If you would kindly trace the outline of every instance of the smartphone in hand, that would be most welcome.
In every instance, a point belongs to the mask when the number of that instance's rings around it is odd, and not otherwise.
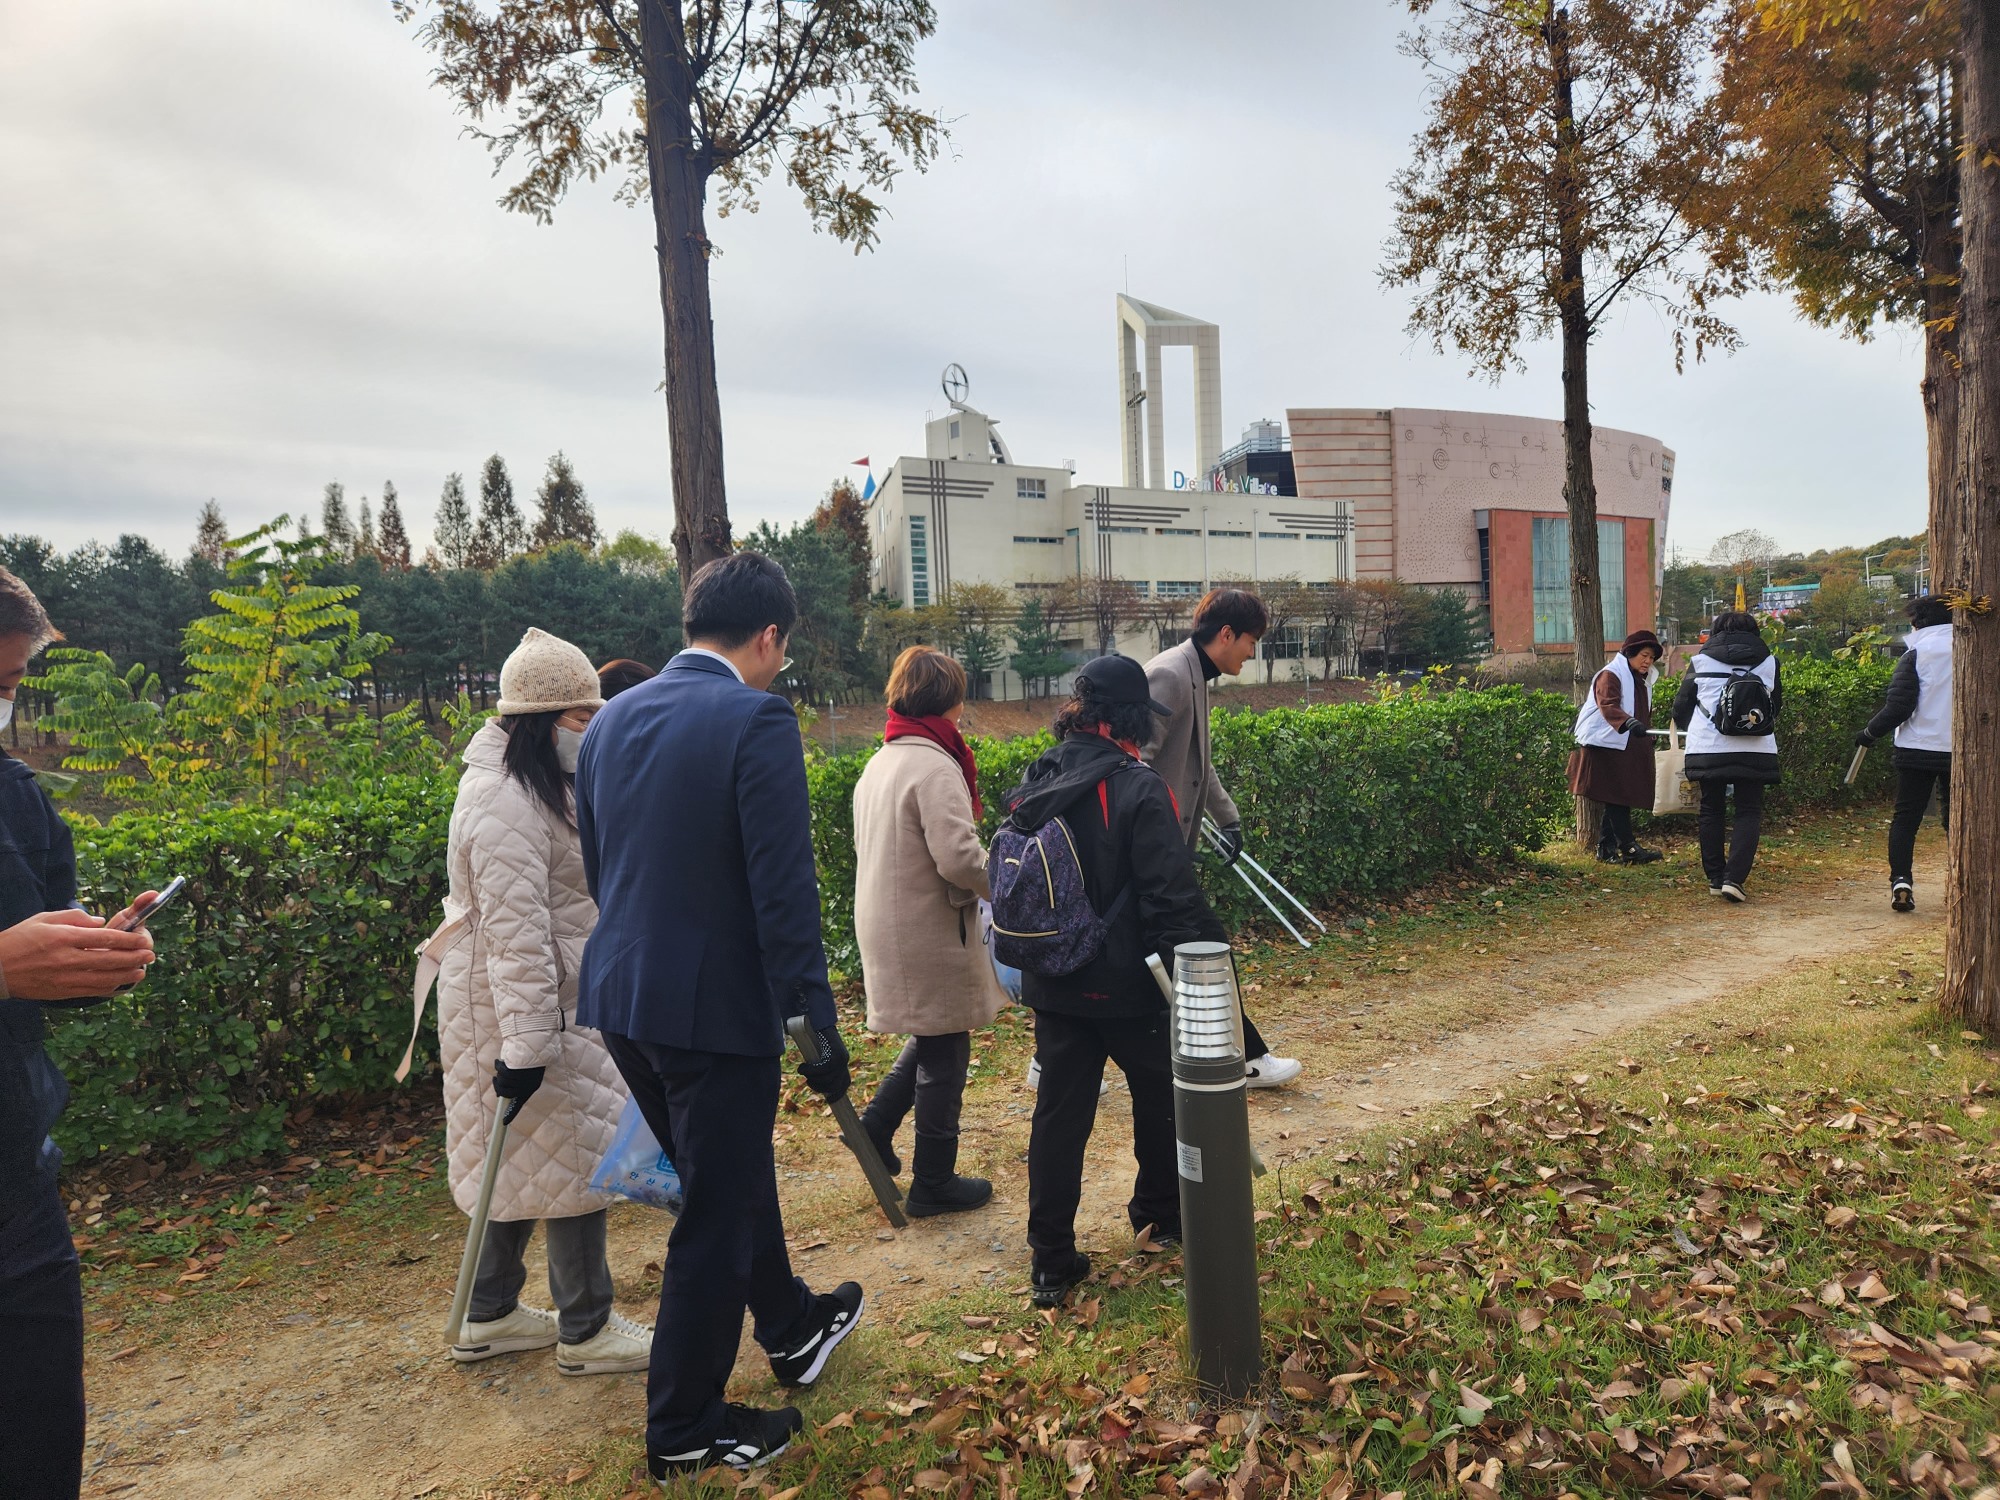
[[[175,878],[148,903],[126,917],[114,920],[110,925],[112,930],[131,931],[144,926],[155,916],[181,896],[187,883],[183,876]]]

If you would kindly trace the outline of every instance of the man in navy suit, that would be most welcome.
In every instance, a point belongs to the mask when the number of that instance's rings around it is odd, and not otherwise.
[[[847,1092],[850,1077],[826,970],[801,741],[793,709],[766,690],[782,669],[797,602],[781,566],[747,551],[711,563],[695,574],[683,606],[687,647],[655,678],[618,695],[591,723],[575,780],[585,872],[601,915],[584,953],[577,1021],[598,1030],[682,1182],[686,1202],[670,1236],[648,1383],[648,1457],[654,1478],[725,1464],[745,1469],[777,1457],[803,1423],[793,1406],[769,1412],[723,1401],[746,1311],[781,1383],[809,1386],[862,1315],[863,1290],[852,1281],[817,1297],[791,1272],[777,1192],[773,1144],[787,1017],[806,1014],[823,1041],[824,1061],[800,1073],[829,1100]]]

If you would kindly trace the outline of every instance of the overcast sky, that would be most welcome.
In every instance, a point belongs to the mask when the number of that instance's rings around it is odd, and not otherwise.
[[[0,529],[35,531],[66,547],[135,530],[178,555],[211,495],[235,528],[310,509],[330,478],[371,497],[393,479],[421,548],[443,476],[503,453],[525,500],[554,450],[570,455],[606,530],[671,531],[659,320],[648,217],[585,185],[547,228],[498,209],[488,158],[427,79],[428,58],[381,0],[0,0]],[[955,121],[948,159],[897,184],[878,251],[858,257],[811,228],[782,184],[769,189],[762,212],[714,224],[716,324],[731,510],[739,526],[799,518],[852,459],[918,452],[944,364],[960,362],[1021,463],[1076,462],[1085,482],[1119,482],[1113,295],[1122,290],[1222,325],[1225,438],[1292,405],[1433,405],[1560,416],[1557,350],[1532,349],[1527,373],[1493,387],[1405,334],[1406,299],[1379,284],[1394,173],[1421,118],[1420,77],[1394,47],[1403,12],[1378,0],[939,0],[940,33],[919,52],[926,102]],[[1591,378],[1597,421],[1657,436],[1679,453],[1670,547],[1699,555],[1719,533],[1756,525],[1796,549],[1870,541],[1924,526],[1919,341],[1897,330],[1861,347],[1799,323],[1784,300],[1760,297],[1737,308],[1746,349],[1677,377],[1659,318],[1638,306],[1600,341]],[[1169,360],[1169,464],[1191,466],[1186,361]]]

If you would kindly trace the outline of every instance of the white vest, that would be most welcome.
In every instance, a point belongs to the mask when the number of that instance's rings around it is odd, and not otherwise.
[[[1612,728],[1597,705],[1594,679],[1591,690],[1579,707],[1573,727],[1573,737],[1579,746],[1613,749],[1624,749],[1630,741],[1624,730]],[[1619,705],[1629,717],[1636,712],[1635,679],[1629,659],[1622,652],[1613,656],[1600,673],[1609,672],[1619,681]],[[1649,695],[1659,674],[1656,667],[1648,672],[1647,683]]]
[[[1699,709],[1690,721],[1685,742],[1686,753],[1690,755],[1776,755],[1778,746],[1775,734],[1759,737],[1722,735],[1716,728],[1712,718],[1728,677],[1747,669],[1722,663],[1704,654],[1697,654],[1687,670],[1695,675]],[[1775,689],[1778,673],[1777,660],[1773,654],[1747,670],[1761,680],[1768,691]]]
[[[1952,751],[1953,689],[1953,626],[1947,623],[1913,631],[1906,640],[1915,657],[1920,689],[1915,712],[1895,730],[1894,741],[1899,748],[1948,753]]]

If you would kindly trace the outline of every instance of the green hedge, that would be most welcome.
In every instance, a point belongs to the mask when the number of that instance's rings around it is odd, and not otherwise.
[[[1408,890],[1454,867],[1540,849],[1571,806],[1564,776],[1573,710],[1560,695],[1505,687],[1491,690],[1405,695],[1374,703],[1216,715],[1212,737],[1217,772],[1243,816],[1246,848],[1307,905]],[[1204,881],[1224,918],[1235,921],[1261,908],[1236,876],[1203,859]]]
[[[1780,659],[1782,705],[1777,728],[1781,781],[1772,793],[1774,801],[1795,806],[1834,805],[1885,798],[1893,791],[1892,746],[1886,740],[1871,750],[1853,788],[1842,784],[1854,750],[1853,737],[1881,706],[1893,665],[1877,658],[1848,661],[1786,656]],[[1656,687],[1655,723],[1664,728],[1680,679],[1663,677]]]
[[[116,910],[139,891],[186,875],[188,897],[153,925],[161,956],[138,991],[85,1010],[49,1009],[49,1050],[71,1084],[71,1100],[55,1134],[73,1161],[107,1151],[193,1149],[207,1161],[279,1149],[286,1113],[319,1097],[388,1086],[408,1035],[413,950],[437,923],[445,886],[445,848],[455,780],[439,777],[374,780],[327,800],[302,799],[280,810],[227,808],[188,815],[132,814],[75,829],[87,905]],[[419,1052],[424,1077],[433,1065],[435,1029],[428,1025]]]
[[[455,778],[381,778],[282,808],[126,815],[76,830],[88,903],[115,910],[137,891],[185,873],[191,898],[156,925],[162,956],[143,988],[96,1008],[50,1012],[51,1052],[72,1083],[72,1101],[56,1135],[75,1161],[106,1151],[191,1149],[209,1161],[280,1148],[286,1114],[321,1097],[383,1090],[405,1043],[413,950],[437,922],[445,885],[445,846]],[[1242,809],[1249,848],[1310,905],[1402,892],[1455,867],[1537,849],[1569,819],[1564,770],[1572,711],[1563,697],[1513,688],[1435,694],[1423,688],[1377,703],[1215,716],[1217,768]],[[1887,665],[1788,661],[1780,737],[1788,798],[1806,802],[1882,795],[1891,780],[1886,746],[1872,755],[1860,787],[1840,788],[1855,732],[1880,702]],[[813,756],[808,769],[828,954],[837,971],[859,974],[853,927],[852,790],[873,748],[842,757]],[[974,741],[990,836],[1005,793],[1050,741]],[[1262,914],[1232,874],[1205,858],[1202,876],[1227,921]],[[433,1028],[427,1025],[415,1087],[434,1088]]]
[[[1357,892],[1376,894],[1407,890],[1456,865],[1538,848],[1569,806],[1562,771],[1569,748],[1570,706],[1560,696],[1502,688],[1484,692],[1412,693],[1379,703],[1215,715],[1213,743],[1218,772],[1239,803],[1251,852],[1309,904]],[[845,756],[816,759],[808,769],[829,962],[847,974],[860,973],[853,929],[854,860],[851,793],[875,746]],[[1046,734],[1005,742],[973,740],[989,837],[999,821],[1002,797],[1051,741]],[[1203,879],[1220,912],[1233,922],[1261,910],[1233,874],[1204,858]]]

